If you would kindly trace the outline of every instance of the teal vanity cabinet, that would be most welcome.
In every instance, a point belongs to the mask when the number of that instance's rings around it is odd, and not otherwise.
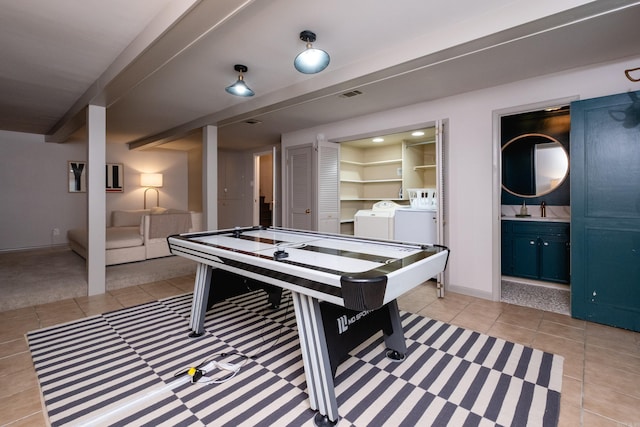
[[[570,253],[569,223],[561,222],[502,220],[502,274],[510,276],[562,283],[569,283],[570,279],[569,259]]]

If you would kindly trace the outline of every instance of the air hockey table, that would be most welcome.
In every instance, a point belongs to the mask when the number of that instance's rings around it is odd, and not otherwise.
[[[360,320],[364,324],[377,317],[381,319],[385,344],[388,349],[387,356],[401,361],[407,351],[396,299],[415,287],[445,270],[450,250],[444,246],[415,244],[273,227],[237,227],[232,229],[169,236],[167,240],[172,253],[198,262],[190,321],[191,336],[200,336],[204,331],[204,320],[211,283],[212,270],[218,268],[291,291],[302,353],[310,405],[317,413],[314,420],[317,425],[335,425],[339,419],[334,383],[335,369],[340,357],[327,340],[332,329],[337,329],[336,337],[353,328],[351,323]],[[345,310],[336,314],[337,322],[325,320],[328,307],[330,311]]]

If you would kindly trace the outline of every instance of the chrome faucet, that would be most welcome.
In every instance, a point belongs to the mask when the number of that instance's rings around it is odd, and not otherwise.
[[[541,217],[546,217],[546,205],[545,201],[542,201],[540,206],[541,212]]]

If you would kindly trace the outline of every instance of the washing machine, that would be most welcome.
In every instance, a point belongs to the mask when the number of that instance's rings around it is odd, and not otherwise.
[[[360,210],[356,212],[354,219],[354,235],[358,237],[363,237],[390,240],[394,240],[394,225],[395,211],[402,206],[390,201],[383,200],[373,204],[372,209],[368,210]]]
[[[395,210],[394,221],[394,232],[395,240],[406,242],[411,242],[429,244],[437,243],[437,210],[433,209],[403,208]]]

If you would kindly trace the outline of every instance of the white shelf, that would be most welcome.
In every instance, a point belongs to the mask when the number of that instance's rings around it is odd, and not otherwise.
[[[367,167],[368,166],[376,166],[392,164],[400,164],[402,163],[402,159],[392,159],[388,160],[369,162],[359,162],[355,161],[343,160],[340,161],[341,163],[354,165]]]
[[[434,164],[432,165],[418,165],[413,167],[413,170],[427,169],[431,169],[436,168],[436,165]]]
[[[374,183],[379,183],[398,182],[402,182],[402,178],[395,178],[391,179],[387,179],[367,180],[357,180],[345,179],[341,179],[340,182],[351,183],[363,184]]]
[[[435,144],[437,140],[433,139],[429,139],[431,140],[427,140],[419,142],[413,142],[405,141],[405,144],[406,148],[410,148],[412,147],[430,144]]]
[[[340,201],[379,201],[383,200],[398,201],[405,201],[409,200],[405,198],[399,199],[401,198],[394,198],[379,197],[375,198],[341,198]]]

